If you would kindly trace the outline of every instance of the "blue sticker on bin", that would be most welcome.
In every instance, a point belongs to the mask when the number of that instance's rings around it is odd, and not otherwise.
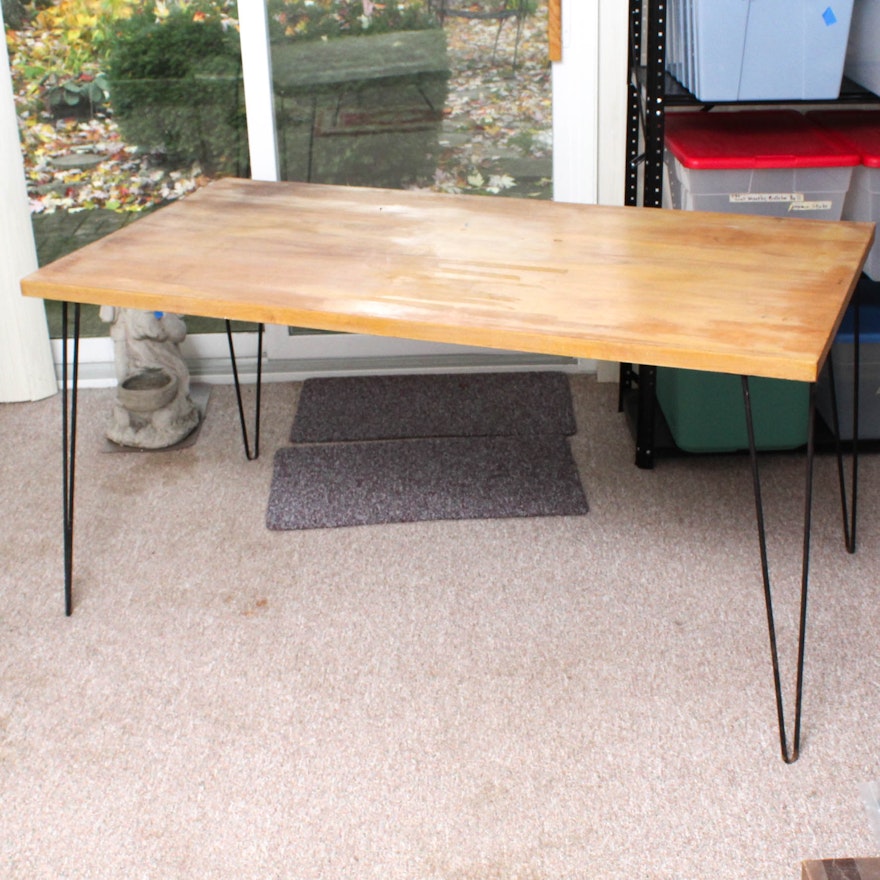
[[[824,10],[822,17],[825,22],[826,26],[830,26],[836,23],[837,19],[831,7],[829,6]]]

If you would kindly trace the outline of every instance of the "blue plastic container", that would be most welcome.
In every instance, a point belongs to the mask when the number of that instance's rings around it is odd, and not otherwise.
[[[801,100],[838,98],[853,13],[853,0],[672,0],[668,71],[701,101]]]

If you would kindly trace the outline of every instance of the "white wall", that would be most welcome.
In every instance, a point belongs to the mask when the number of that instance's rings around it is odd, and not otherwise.
[[[0,361],[0,402],[33,400],[52,395],[57,389],[43,302],[21,297],[19,279],[37,268],[36,252],[29,212],[21,150],[13,99],[7,47],[4,39],[0,54],[0,232]]]
[[[629,4],[621,0],[600,0],[599,17],[598,135],[597,192],[599,205],[624,205],[628,87],[627,80],[628,74]]]

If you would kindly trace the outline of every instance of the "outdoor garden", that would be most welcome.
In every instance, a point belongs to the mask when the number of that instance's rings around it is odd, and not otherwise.
[[[235,1],[145,2],[138,0],[62,0],[25,3],[3,0],[31,207],[34,213],[102,208],[122,212],[137,212],[185,194],[216,174],[247,174],[246,132],[240,90],[240,66]],[[550,97],[545,8],[527,3],[522,20],[487,15],[506,6],[502,0],[482,0],[461,10],[486,16],[444,15],[442,27],[448,70],[437,131],[434,168],[404,185],[536,197],[549,197]],[[440,17],[424,0],[381,4],[363,0],[270,0],[272,43],[312,40],[325,44],[336,37],[438,29]]]

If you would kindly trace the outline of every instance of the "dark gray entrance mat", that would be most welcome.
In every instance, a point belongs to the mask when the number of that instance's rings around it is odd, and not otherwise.
[[[566,438],[558,435],[536,435],[530,436],[454,437],[305,446],[281,449],[276,452],[266,525],[275,530],[316,528],[430,520],[569,515],[583,515],[589,509]]]
[[[576,430],[567,375],[557,372],[524,372],[518,373],[417,375],[328,378],[307,380],[303,386],[291,433],[291,441],[296,443],[427,437],[549,434],[573,434]]]

